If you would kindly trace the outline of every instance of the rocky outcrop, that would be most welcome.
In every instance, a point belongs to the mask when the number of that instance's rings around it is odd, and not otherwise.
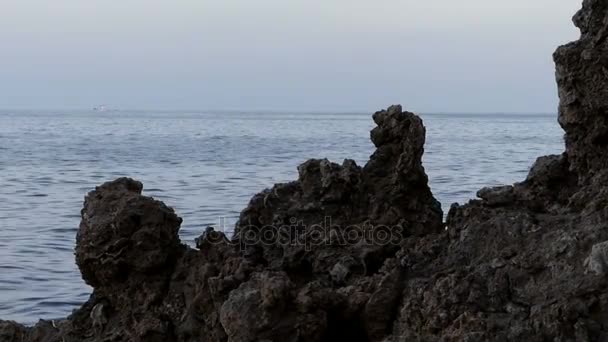
[[[181,245],[178,235],[181,219],[163,203],[142,195],[142,184],[132,179],[123,178],[102,185],[86,196],[76,247],[76,260],[84,280],[95,289],[89,301],[66,320],[41,323],[29,329],[7,321],[0,326],[2,333],[15,339],[36,340],[38,336],[50,341],[199,341],[327,341],[348,337],[356,341],[379,340],[390,334],[404,285],[404,269],[399,266],[396,256],[402,242],[410,237],[444,234],[441,206],[431,194],[421,162],[426,131],[419,117],[393,105],[388,110],[377,112],[373,117],[378,126],[370,134],[377,149],[365,166],[360,167],[348,159],[341,166],[325,160],[310,160],[299,166],[299,180],[288,184],[280,184],[255,196],[241,215],[233,238],[209,228],[197,241],[197,250]]]
[[[579,40],[558,48],[554,55],[560,99],[559,122],[566,132],[566,150],[573,170],[580,177],[583,182],[603,172],[608,166],[608,159],[604,157],[608,151],[608,78],[608,34],[606,20],[606,13],[608,9],[608,3],[601,0],[584,0],[583,9],[574,16],[574,24],[581,30],[581,36]]]
[[[102,185],[86,196],[76,247],[76,260],[85,281],[95,288],[90,300],[64,321],[42,321],[33,328],[0,320],[0,341],[340,341],[608,341],[608,176],[606,107],[608,44],[608,5],[602,0],[586,0],[574,20],[582,33],[581,39],[558,49],[555,56],[560,97],[559,121],[566,133],[566,151],[561,155],[540,157],[524,181],[513,185],[480,189],[477,199],[463,205],[453,204],[443,224],[441,208],[430,192],[421,162],[425,132],[420,118],[396,105],[373,115],[376,126],[370,136],[377,149],[363,168],[348,159],[340,165],[324,160],[309,160],[300,166],[298,181],[277,185],[255,196],[241,215],[232,238],[208,228],[197,241],[196,249],[181,244],[177,233],[182,220],[163,203],[142,195],[142,183],[124,178]]]
[[[248,207],[242,212],[236,228],[236,239],[246,251],[245,255],[254,263],[266,265],[273,269],[285,269],[306,270],[311,275],[326,274],[334,269],[334,275],[340,272],[342,266],[326,262],[327,256],[339,254],[342,259],[352,260],[346,263],[366,274],[374,274],[388,257],[394,254],[404,236],[421,236],[443,231],[441,204],[432,196],[421,161],[425,136],[425,129],[420,118],[411,113],[403,112],[401,106],[391,106],[388,110],[375,113],[373,118],[378,126],[371,132],[371,138],[377,149],[365,166],[360,168],[353,160],[346,160],[340,165],[324,160],[310,160],[299,166],[299,181],[286,184],[279,184],[253,197]]]
[[[559,48],[554,55],[560,96],[559,121],[565,131],[566,150],[563,155],[542,157],[537,160],[525,181],[514,185],[481,189],[478,194],[479,200],[474,200],[463,206],[454,205],[448,214],[446,234],[411,241],[411,248],[402,248],[399,253],[401,263],[409,269],[399,314],[394,323],[393,340],[513,341],[608,341],[608,284],[605,275],[608,214],[606,203],[606,165],[605,143],[607,107],[602,103],[608,90],[604,62],[608,55],[606,36],[608,28],[608,5],[605,1],[585,0],[582,9],[573,19],[582,32],[581,40]]]

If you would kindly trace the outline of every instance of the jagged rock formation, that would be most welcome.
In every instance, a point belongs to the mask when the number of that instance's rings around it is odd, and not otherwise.
[[[426,131],[419,117],[402,110],[400,106],[393,106],[373,115],[377,126],[370,135],[377,149],[363,169],[348,159],[339,165],[323,160],[311,160],[299,166],[300,180],[287,184],[280,184],[253,197],[248,207],[243,211],[233,239],[209,229],[197,240],[197,250],[181,245],[177,233],[182,220],[163,203],[141,195],[143,184],[125,177],[103,185],[87,195],[77,238],[76,260],[85,281],[94,288],[94,293],[84,306],[68,319],[58,322],[42,322],[33,328],[25,328],[9,322],[1,323],[0,332],[13,338],[36,340],[38,335],[49,341],[196,341],[201,340],[212,341],[329,341],[346,337],[360,342],[389,336],[403,286],[404,272],[395,256],[406,237],[420,237],[444,232],[441,207],[431,194],[421,162]]]
[[[608,54],[608,27],[606,21],[606,13],[608,9],[608,3],[600,0],[584,0],[583,9],[576,14],[573,19],[574,23],[581,31],[581,36],[579,40],[561,47],[555,52],[556,72],[560,98],[559,122],[566,132],[566,149],[573,171],[580,177],[583,182],[604,172],[608,167],[608,159],[604,157],[608,151],[608,118],[606,114],[608,107],[608,66],[607,62]]]
[[[608,4],[603,0],[586,0],[574,20],[583,33],[580,40],[557,49],[555,56],[560,97],[559,121],[566,133],[566,153],[538,158],[525,181],[511,186],[481,189],[477,199],[465,205],[453,205],[443,225],[440,207],[430,192],[421,162],[425,130],[419,118],[394,106],[373,115],[377,126],[370,137],[378,149],[363,168],[348,160],[341,165],[324,160],[311,160],[301,165],[297,182],[280,184],[253,197],[248,207],[242,212],[234,238],[209,229],[197,240],[197,250],[181,245],[177,234],[181,219],[165,204],[141,195],[142,184],[127,178],[104,184],[87,196],[77,239],[76,260],[86,282],[95,288],[91,298],[69,318],[28,328],[12,322],[0,321],[0,341],[345,341],[608,341],[608,159],[603,155],[608,146],[607,64],[608,56]]]
[[[237,240],[246,250],[246,255],[252,262],[264,264],[272,268],[297,269],[306,269],[312,274],[328,273],[335,264],[327,264],[322,260],[332,254],[340,254],[362,268],[365,274],[374,274],[387,257],[394,254],[402,237],[411,235],[420,236],[443,231],[441,204],[432,196],[428,184],[428,180],[421,163],[425,138],[425,129],[420,118],[411,113],[403,112],[401,106],[391,106],[388,110],[375,113],[373,118],[378,126],[371,132],[371,138],[377,149],[363,169],[350,160],[346,160],[340,165],[324,160],[310,160],[299,166],[299,180],[288,184],[279,184],[253,197],[249,205],[242,213],[236,228]],[[376,245],[369,240],[381,240],[384,235],[394,241],[379,241]]]

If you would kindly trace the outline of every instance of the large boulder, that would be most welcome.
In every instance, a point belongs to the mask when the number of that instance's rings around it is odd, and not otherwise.
[[[182,221],[173,210],[159,201],[141,195],[143,187],[140,182],[127,178],[121,178],[114,181],[103,184],[87,195],[81,215],[82,219],[76,240],[76,261],[86,283],[100,290],[108,288],[107,295],[111,296],[118,290],[116,286],[122,285],[128,287],[149,277],[170,272],[181,246],[178,231]]]

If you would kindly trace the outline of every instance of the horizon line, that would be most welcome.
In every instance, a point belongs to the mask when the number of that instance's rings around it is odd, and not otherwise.
[[[96,112],[98,114],[122,112],[131,112],[170,113],[193,114],[209,114],[213,113],[246,114],[318,114],[347,115],[368,115],[377,112],[378,110],[371,111],[361,110],[338,110],[334,111],[328,110],[294,110],[272,109],[186,109],[182,108],[170,109],[128,108],[118,108],[114,109],[110,107],[110,109],[104,112]],[[505,115],[557,115],[558,111],[551,112],[545,111],[538,112],[534,111],[528,111],[524,112],[518,111],[501,111],[497,110],[491,111],[481,111],[477,110],[473,111],[416,111],[405,108],[402,110],[421,115]],[[82,111],[87,112],[95,112],[93,108],[24,108],[8,108],[0,107],[0,111],[5,112],[15,111],[16,112],[30,112],[34,111],[57,112],[65,111],[68,112]],[[387,109],[383,107],[381,110]]]

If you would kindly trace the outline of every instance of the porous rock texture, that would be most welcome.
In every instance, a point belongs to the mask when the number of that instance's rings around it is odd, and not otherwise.
[[[377,149],[363,168],[348,159],[341,166],[325,160],[310,160],[299,167],[299,180],[277,185],[253,197],[237,223],[235,235],[228,237],[210,228],[197,240],[197,249],[181,244],[177,235],[181,219],[165,204],[141,195],[142,184],[126,177],[100,186],[86,197],[76,248],[76,260],[85,281],[95,288],[90,300],[65,320],[42,321],[32,328],[0,320],[0,341],[388,341],[608,341],[608,163],[603,151],[608,148],[608,70],[608,1],[586,0],[574,20],[583,33],[579,41],[560,47],[555,54],[560,99],[559,121],[565,131],[566,150],[563,154],[538,158],[525,181],[513,185],[479,190],[478,199],[461,206],[454,203],[444,224],[440,207],[430,191],[421,161],[425,134],[421,119],[397,106],[373,114],[377,126],[370,135]]]

